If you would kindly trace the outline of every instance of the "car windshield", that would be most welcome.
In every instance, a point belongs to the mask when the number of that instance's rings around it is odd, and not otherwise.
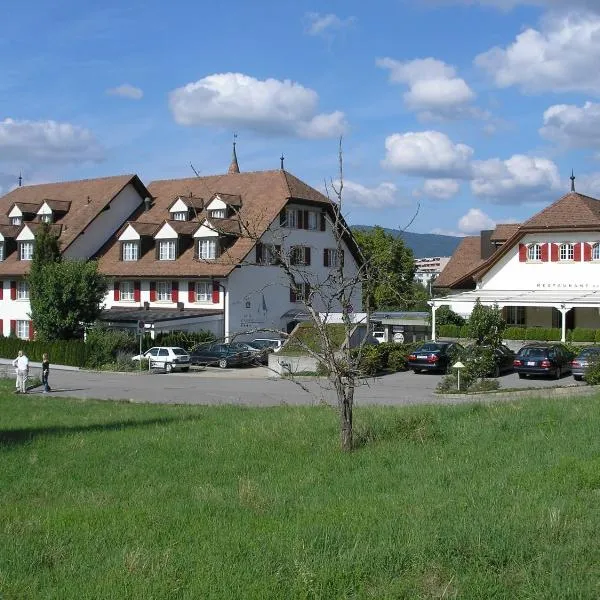
[[[550,350],[549,348],[537,347],[532,347],[528,348],[524,348],[520,351],[519,355],[526,357],[543,357],[547,356]]]
[[[260,348],[271,347],[276,345],[277,343],[276,341],[266,340],[262,340],[258,339],[260,340],[253,340],[250,344],[255,347]]]
[[[417,353],[424,352],[435,352],[442,351],[444,347],[437,344],[425,344],[416,350]]]
[[[179,348],[177,347],[172,349],[174,355],[186,355],[187,353],[183,348]]]

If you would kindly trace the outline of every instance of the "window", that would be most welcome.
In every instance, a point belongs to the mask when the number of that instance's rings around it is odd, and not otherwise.
[[[570,261],[574,260],[574,245],[569,243],[565,243],[560,245],[559,256],[559,261]]]
[[[524,326],[526,322],[526,312],[525,307],[504,307],[504,318],[507,324],[507,325],[520,326]]]
[[[30,321],[26,320],[17,320],[16,325],[16,334],[19,339],[30,339]]]
[[[290,288],[290,301],[293,303],[301,302],[305,302],[309,300],[310,293],[311,291],[309,283],[297,283]]]
[[[339,267],[343,262],[343,251],[336,249],[324,249],[324,267]]]
[[[29,285],[27,281],[17,281],[17,300],[29,300]]]
[[[539,243],[535,243],[528,246],[527,255],[527,260],[532,261],[541,261],[541,247]]]
[[[20,242],[20,260],[28,260],[26,261],[32,260],[34,243],[31,240],[26,242]]]
[[[212,287],[211,282],[196,282],[195,287],[195,294],[196,302],[212,302]]]
[[[15,216],[10,219],[11,225],[17,225],[17,226],[22,224],[22,216]]]
[[[124,281],[119,284],[120,295],[119,297],[121,301],[134,301],[134,283],[131,281]]]
[[[311,263],[310,248],[303,246],[295,246],[291,248],[290,255],[290,265],[300,265],[309,266]]]
[[[41,222],[46,223],[52,223],[53,220],[52,215],[53,214],[42,214],[40,218]]]
[[[202,238],[198,240],[198,257],[201,259],[215,259],[217,256],[217,238]]]
[[[168,240],[164,241],[159,241],[159,260],[175,260],[175,245],[176,245],[174,240]]]
[[[599,260],[600,262],[600,243],[595,243],[592,249],[592,260]]]
[[[157,284],[157,301],[166,301],[170,302],[172,299],[172,292],[171,281],[158,281]]]
[[[285,226],[289,228],[297,228],[297,222],[298,224],[297,215],[297,210],[288,208],[287,210],[286,208],[286,213]]]
[[[556,328],[560,329],[562,326],[562,313],[557,309],[553,307],[552,310],[552,328]]]
[[[212,218],[225,218],[226,216],[226,210],[224,209],[216,209],[209,211],[209,217]]]
[[[281,253],[281,246],[272,244],[263,244],[259,242],[256,246],[256,260],[257,264],[269,265],[278,264],[280,259]]]
[[[124,242],[122,246],[122,261],[137,261],[139,254],[139,242]]]
[[[3,261],[5,258],[5,246],[4,242],[0,242],[0,261]]]
[[[184,211],[179,211],[181,212],[173,212],[172,215],[173,220],[180,221],[187,221],[188,214]]]
[[[316,230],[318,227],[317,213],[313,211],[309,211],[308,214],[308,227],[306,227],[310,230]]]

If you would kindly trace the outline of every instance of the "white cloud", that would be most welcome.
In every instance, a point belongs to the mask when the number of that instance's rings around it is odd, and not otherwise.
[[[0,122],[0,160],[13,162],[23,162],[29,164],[37,162],[54,163],[80,163],[90,160],[94,161],[101,160],[103,156],[103,149],[90,130],[67,123],[59,123],[53,120],[41,121],[15,120],[8,118]]]
[[[467,235],[464,233],[459,231],[441,228],[434,228],[428,233],[447,236],[458,237],[464,237]]]
[[[573,105],[555,105],[548,108],[544,113],[543,117],[544,125],[539,131],[541,135],[547,139],[558,142],[570,147],[591,147],[596,148],[600,143],[600,104],[587,102],[581,107]]]
[[[411,175],[415,175],[430,178],[456,178],[460,179],[469,178],[470,174],[470,165],[473,152],[472,148],[464,144],[455,144],[443,133],[436,131],[425,131],[421,132],[395,133],[385,139],[386,155],[382,163],[385,168]]]
[[[239,73],[225,73],[211,75],[172,91],[169,95],[170,108],[177,123],[188,126],[199,125],[214,125],[232,128],[244,128],[258,132],[312,138],[336,137],[344,133],[347,127],[344,113],[339,111],[317,114],[318,96],[315,91],[292,81],[271,79],[261,80]]]
[[[600,198],[600,172],[594,172],[589,174],[579,175],[576,176],[576,190],[581,193],[596,198]]]
[[[417,191],[417,195],[421,195],[438,199],[448,199],[456,195],[460,189],[460,185],[458,181],[454,179],[447,179],[429,179],[425,180],[422,190]]]
[[[408,109],[418,113],[420,117],[425,119],[446,118],[455,118],[471,116],[477,116],[478,111],[469,104],[475,99],[475,94],[462,78],[457,77],[455,68],[443,62],[433,58],[418,59],[404,62],[387,57],[376,60],[377,66],[389,70],[389,78],[392,83],[406,84],[409,89],[404,95],[404,101]]]
[[[478,233],[482,230],[491,229],[495,228],[496,224],[490,217],[478,208],[471,208],[464,216],[459,219],[458,226],[460,231],[466,234]]]
[[[112,95],[134,100],[140,100],[143,96],[143,90],[130,84],[126,83],[116,87],[107,89],[106,92],[108,95]]]
[[[560,187],[560,179],[557,166],[550,159],[520,155],[514,155],[507,160],[493,159],[473,162],[473,179],[471,183],[472,192],[477,196],[495,203],[518,203],[539,201],[548,199],[552,192]]]
[[[372,187],[368,187],[356,182],[345,180],[343,190],[343,201],[349,205],[365,207],[376,209],[403,205],[405,203],[400,196],[398,188],[394,183],[384,182]]]
[[[488,72],[493,78],[498,87],[520,86],[525,92],[600,92],[600,72],[597,68],[600,57],[600,16],[589,13],[570,13],[564,14],[550,13],[542,22],[539,30],[528,28],[517,36],[515,41],[506,48],[496,47],[476,57],[475,64]]]
[[[321,36],[326,34],[330,34],[334,31],[346,28],[354,23],[356,19],[353,17],[341,18],[334,14],[323,14],[316,12],[310,12],[305,15],[308,22],[306,33],[312,36]]]

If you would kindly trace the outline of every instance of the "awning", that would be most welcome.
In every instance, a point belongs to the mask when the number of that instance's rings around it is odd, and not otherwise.
[[[98,319],[100,321],[106,323],[126,325],[134,325],[141,321],[147,324],[161,323],[167,321],[198,319],[223,315],[223,310],[189,310],[150,308],[151,309],[137,308],[133,309],[121,308],[112,308],[102,312]]]
[[[563,306],[572,307],[589,307],[593,308],[600,307],[600,289],[589,289],[572,287],[572,288],[551,290],[547,289],[531,290],[515,290],[511,291],[501,290],[474,290],[439,298],[434,298],[431,302],[435,308],[448,304],[475,303],[478,299],[482,305],[492,305],[496,304],[500,307],[507,306],[524,306],[559,307]]]
[[[286,319],[302,320],[306,320],[310,319],[311,315],[308,311],[304,309],[299,308],[297,309],[291,309],[287,311],[281,315],[281,319],[288,320]]]

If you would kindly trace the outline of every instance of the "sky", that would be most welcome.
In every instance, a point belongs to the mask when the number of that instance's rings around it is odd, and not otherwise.
[[[287,170],[322,191],[339,182],[339,143],[342,138],[344,213],[351,224],[379,225],[425,233],[468,235],[501,223],[520,222],[569,191],[572,168],[577,191],[600,198],[600,0],[349,0],[339,1],[231,0],[211,3],[182,0],[104,0],[101,5],[83,0],[5,0],[0,7],[0,194],[11,190],[22,172],[24,185],[137,172],[147,185],[151,180],[194,176],[190,163],[202,176],[227,172],[235,133],[241,171],[279,169],[282,153]]]

